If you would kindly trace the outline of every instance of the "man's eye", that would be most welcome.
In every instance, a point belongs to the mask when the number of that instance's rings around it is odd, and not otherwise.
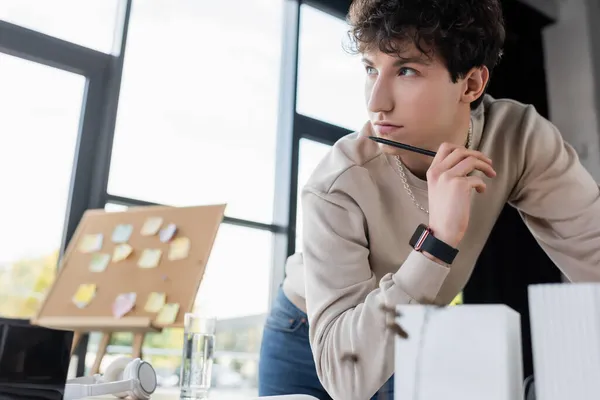
[[[367,75],[373,75],[377,73],[376,69],[370,66],[366,66],[365,68]]]
[[[406,67],[402,67],[401,69],[400,67],[399,74],[401,76],[412,76],[417,74],[417,73],[414,69]]]

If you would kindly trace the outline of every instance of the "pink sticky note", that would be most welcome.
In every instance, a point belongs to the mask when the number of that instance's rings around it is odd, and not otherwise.
[[[172,223],[170,223],[163,229],[159,232],[159,238],[161,242],[166,243],[170,241],[176,233],[177,229],[176,225]]]
[[[124,293],[119,295],[115,300],[112,306],[112,310],[114,318],[120,318],[127,314],[128,312],[132,310],[135,304],[136,299],[137,295],[133,292],[128,293]]]

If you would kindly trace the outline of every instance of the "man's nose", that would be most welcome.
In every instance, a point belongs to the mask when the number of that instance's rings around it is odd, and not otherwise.
[[[394,106],[394,102],[392,90],[392,87],[389,81],[380,77],[378,77],[372,87],[369,95],[368,102],[367,106],[369,111],[373,113],[382,112],[389,112],[393,110]]]

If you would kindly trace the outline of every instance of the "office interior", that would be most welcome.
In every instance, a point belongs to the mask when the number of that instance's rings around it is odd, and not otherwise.
[[[33,315],[56,276],[58,262],[86,209],[120,212],[132,206],[163,205],[176,206],[227,203],[226,216],[220,228],[196,302],[197,310],[216,315],[219,320],[213,388],[229,393],[256,393],[258,356],[263,321],[284,275],[285,258],[301,247],[301,212],[297,194],[313,169],[334,141],[359,128],[367,120],[362,95],[362,70],[358,59],[344,52],[345,17],[351,0],[239,0],[217,1],[179,0],[62,0],[48,1],[0,0],[0,128],[3,193],[0,217],[4,222],[0,252],[0,316],[27,320]],[[600,182],[600,30],[593,23],[600,19],[600,4],[591,0],[503,0],[507,30],[504,57],[492,76],[489,94],[532,104],[558,127],[566,140],[574,146],[587,169]],[[522,314],[525,377],[532,373],[527,287],[531,283],[559,282],[564,278],[532,237],[516,211],[507,205],[496,225],[459,303],[505,303]],[[142,354],[154,364],[162,391],[177,388],[182,337],[180,329],[169,329],[146,338]],[[93,332],[80,342],[72,362],[72,375],[84,375],[91,365],[100,337]],[[131,350],[131,334],[114,334],[105,361]]]

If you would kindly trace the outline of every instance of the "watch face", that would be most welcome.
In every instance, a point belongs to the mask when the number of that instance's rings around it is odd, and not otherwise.
[[[420,224],[416,229],[409,243],[414,249],[416,246],[424,231],[427,230],[427,226],[423,224]]]
[[[414,249],[420,252],[426,240],[429,236],[430,234],[430,230],[426,229],[422,229],[424,230],[421,230],[421,233],[414,246]]]

